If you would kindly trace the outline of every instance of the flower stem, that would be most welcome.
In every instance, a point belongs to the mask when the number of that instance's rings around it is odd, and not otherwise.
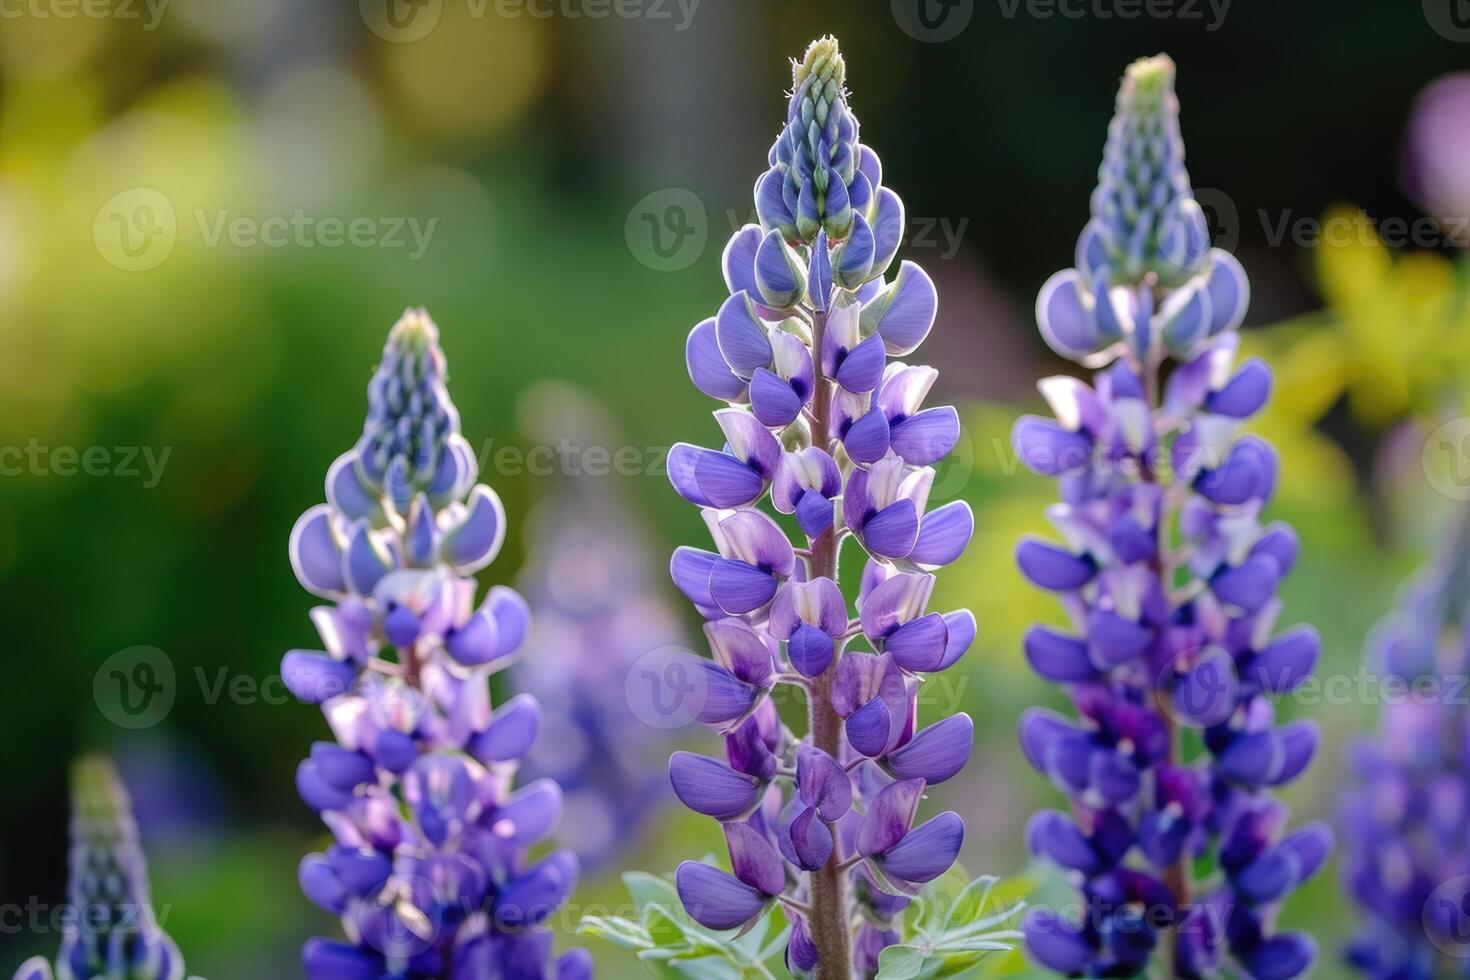
[[[839,835],[834,835],[834,849],[826,865],[811,874],[811,933],[818,955],[818,980],[850,980],[852,973],[852,942],[850,928],[849,898]],[[835,657],[833,664],[814,681],[809,694],[809,734],[814,745],[836,759],[841,757],[842,722],[832,705],[830,694],[836,667]],[[829,381],[822,374],[821,354],[826,323],[826,312],[815,311],[812,316],[815,381],[812,415],[812,443],[824,450],[830,450],[829,424],[832,392]],[[811,546],[811,576],[838,580],[838,538],[830,526]]]

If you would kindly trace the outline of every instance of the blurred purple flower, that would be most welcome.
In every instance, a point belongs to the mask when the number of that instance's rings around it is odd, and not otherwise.
[[[1353,967],[1374,980],[1434,977],[1453,974],[1470,952],[1464,927],[1470,902],[1470,743],[1470,714],[1466,705],[1466,679],[1470,674],[1470,524],[1463,523],[1446,541],[1439,560],[1406,588],[1395,611],[1371,634],[1369,647],[1372,669],[1404,695],[1384,700],[1379,734],[1354,744],[1348,755],[1352,781],[1341,802],[1338,819],[1344,835],[1344,884],[1362,913],[1362,923],[1347,953]]]
[[[1276,726],[1271,696],[1287,693],[1311,673],[1320,643],[1310,627],[1272,636],[1280,605],[1274,590],[1295,562],[1298,541],[1289,526],[1259,520],[1276,484],[1277,457],[1269,445],[1237,431],[1269,398],[1271,374],[1261,361],[1234,362],[1249,289],[1239,263],[1211,244],[1184,167],[1172,60],[1162,56],[1134,62],[1123,79],[1088,222],[1076,247],[1079,266],[1054,276],[1042,289],[1037,311],[1043,335],[1058,353],[1099,370],[1092,386],[1070,376],[1048,378],[1039,385],[1056,418],[1022,417],[1013,430],[1014,449],[1032,472],[1058,478],[1063,502],[1047,510],[1064,543],[1025,539],[1016,550],[1021,571],[1034,585],[1057,594],[1072,624],[1070,632],[1035,626],[1025,635],[1025,653],[1035,672],[1067,690],[1079,721],[1037,708],[1023,714],[1019,734],[1026,759],[1070,799],[1071,813],[1045,811],[1032,818],[1030,848],[1075,876],[1087,914],[1074,922],[1040,909],[1025,924],[1032,959],[1068,976],[1135,976],[1144,972],[1161,944],[1174,977],[1214,976],[1227,951],[1253,977],[1289,978],[1308,971],[1315,952],[1309,935],[1274,933],[1275,909],[1285,896],[1320,867],[1331,845],[1327,828],[1314,824],[1285,835],[1285,810],[1268,791],[1298,776],[1316,751],[1317,730],[1305,721]],[[1191,868],[1205,854],[1214,854],[1221,875],[1197,894]],[[1182,729],[1197,729],[1204,752],[1184,758]]]
[[[1470,72],[1445,75],[1426,87],[1415,100],[1405,136],[1402,175],[1407,191],[1426,212],[1438,219],[1448,240],[1463,247],[1470,247]]]
[[[108,760],[94,757],[79,760],[72,769],[72,810],[68,900],[71,914],[65,918],[62,941],[55,967],[43,957],[34,957],[21,966],[13,980],[113,980],[183,980],[185,962],[171,937],[161,929],[152,906],[147,869],[128,793]]]
[[[527,849],[553,832],[561,813],[561,791],[550,779],[512,790],[514,772],[536,738],[540,712],[535,700],[523,695],[492,709],[488,679],[521,648],[529,627],[529,611],[518,593],[494,586],[477,606],[474,572],[493,561],[505,534],[505,514],[493,490],[474,483],[478,467],[445,386],[446,369],[436,327],[422,310],[409,310],[393,328],[369,388],[369,407],[362,437],[327,473],[327,503],[306,511],[291,534],[290,559],[304,588],[333,602],[312,611],[325,651],[292,651],[283,659],[283,679],[299,700],[321,705],[336,741],[316,743],[297,771],[297,790],[333,833],[332,847],[303,859],[298,876],[306,897],[341,919],[349,941],[312,939],[303,950],[305,973],[314,980],[366,977],[516,976],[570,979],[590,976],[590,959],[579,949],[552,960],[552,935],[540,924],[566,900],[578,879],[578,861],[569,851],[556,851],[533,863]]]
[[[858,122],[848,106],[844,64],[834,38],[815,41],[795,68],[787,121],[755,191],[760,224],[738,230],[723,254],[729,300],[689,335],[686,360],[697,388],[728,405],[714,413],[726,443],[719,450],[680,444],[669,453],[669,474],[676,491],[703,510],[716,550],[680,548],[671,563],[674,582],[704,616],[714,659],[680,665],[701,680],[697,717],[724,732],[725,760],[677,752],[669,762],[670,781],[683,803],[724,823],[733,875],[692,861],[681,866],[676,879],[686,911],[712,930],[746,927],[779,900],[794,923],[785,959],[795,975],[873,976],[881,950],[895,942],[908,897],[949,869],[961,845],[964,824],[951,812],[913,826],[925,788],[958,774],[971,753],[974,727],[963,713],[918,730],[916,712],[921,674],[951,667],[975,637],[971,613],[929,611],[934,570],[957,559],[973,533],[973,515],[963,501],[929,509],[934,468],[954,447],[960,431],[955,409],[923,407],[937,371],[891,359],[913,353],[933,326],[937,301],[933,283],[909,261],[887,280],[904,227],[902,202],[883,182],[878,156],[858,139]],[[805,688],[810,730],[800,740],[783,724],[767,694],[778,684]],[[839,583],[839,545],[852,536],[867,553],[854,618]],[[782,524],[756,509],[768,490]]]

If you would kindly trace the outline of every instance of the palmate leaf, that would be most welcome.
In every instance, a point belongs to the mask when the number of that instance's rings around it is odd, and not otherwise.
[[[634,952],[651,976],[700,980],[770,980],[784,974],[783,958],[789,931],[788,923],[779,908],[775,908],[745,934],[718,933],[705,929],[684,912],[672,880],[641,872],[631,872],[622,876],[638,915],[637,919],[614,916],[585,916],[577,930]]]
[[[930,885],[911,904],[905,916],[905,942],[884,950],[879,960],[879,980],[922,980],[966,974],[970,975],[982,961],[996,953],[1011,954],[1021,935],[1014,927],[1034,884],[1024,879],[1001,880],[989,875],[970,879],[956,868]],[[1011,971],[984,971],[991,976],[1002,976]]]

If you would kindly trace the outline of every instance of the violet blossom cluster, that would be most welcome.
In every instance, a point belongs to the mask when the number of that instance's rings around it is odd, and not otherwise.
[[[555,830],[561,811],[561,791],[550,779],[514,789],[514,773],[538,734],[541,710],[525,695],[492,707],[489,675],[508,664],[527,634],[530,613],[512,589],[494,586],[477,605],[474,573],[494,560],[504,538],[506,517],[496,494],[475,480],[479,469],[445,385],[446,367],[436,327],[422,310],[408,310],[393,328],[368,389],[368,410],[362,436],[327,472],[326,503],[307,510],[292,531],[289,555],[304,588],[332,602],[311,612],[325,651],[291,650],[282,662],[283,681],[301,701],[321,705],[335,740],[316,743],[297,771],[297,790],[332,832],[331,846],[302,860],[298,879],[308,899],[340,918],[346,941],[312,938],[303,949],[304,972],[313,980],[504,977],[578,980],[591,975],[590,958],[578,949],[553,959],[553,935],[542,923],[567,899],[578,877],[578,859],[562,849],[531,863],[527,850]]]
[[[710,929],[744,929],[779,901],[793,923],[785,961],[794,975],[873,976],[881,950],[898,942],[901,912],[918,889],[950,868],[962,843],[963,822],[949,811],[914,825],[925,790],[958,774],[971,754],[974,725],[959,713],[919,730],[915,713],[921,677],[951,667],[974,640],[972,613],[929,611],[935,569],[957,559],[973,534],[973,514],[963,501],[927,507],[935,469],[957,442],[960,423],[953,407],[923,408],[937,371],[898,360],[914,352],[933,326],[938,298],[929,276],[909,261],[887,279],[905,226],[902,202],[883,182],[878,156],[860,140],[836,40],[815,41],[795,68],[787,120],[754,191],[759,222],[736,231],[723,256],[729,299],[688,335],[687,366],[696,388],[727,404],[713,413],[726,443],[719,449],[679,444],[668,455],[672,486],[701,510],[716,549],[678,548],[671,577],[704,618],[713,660],[687,655],[700,720],[724,732],[725,759],[678,752],[669,760],[672,785],[685,805],[722,822],[734,875],[696,861],[681,864],[675,879],[689,915]],[[805,692],[810,730],[799,738],[783,724],[770,696],[778,685]],[[853,617],[839,582],[839,546],[854,538],[866,555]]]
[[[1071,624],[1066,631],[1036,625],[1025,635],[1025,654],[1037,674],[1064,687],[1078,718],[1033,708],[1021,718],[1020,738],[1027,760],[1069,798],[1072,812],[1046,811],[1034,816],[1027,833],[1032,850],[1064,869],[1080,891],[1079,915],[1038,908],[1024,924],[1028,950],[1036,962],[1068,976],[1136,976],[1157,956],[1176,977],[1213,977],[1232,970],[1263,980],[1301,976],[1315,959],[1310,935],[1276,931],[1277,907],[1325,861],[1332,838],[1320,823],[1287,832],[1287,810],[1270,791],[1298,777],[1317,751],[1318,729],[1307,720],[1277,724],[1274,700],[1307,679],[1319,654],[1320,638],[1307,626],[1276,633],[1277,587],[1296,561],[1297,537],[1287,524],[1261,522],[1277,481],[1278,456],[1266,442],[1239,430],[1268,400],[1272,375],[1261,360],[1234,363],[1249,289],[1240,263],[1211,243],[1184,166],[1172,61],[1161,55],[1133,63],[1123,79],[1087,224],[1076,246],[1077,267],[1055,274],[1041,290],[1036,310],[1041,333],[1056,353],[1099,371],[1092,386],[1070,376],[1048,378],[1039,385],[1056,418],[1023,417],[1013,431],[1015,449],[1031,471],[1058,478],[1062,500],[1047,511],[1062,543],[1027,538],[1016,553],[1025,578],[1058,596]],[[1213,872],[1195,882],[1196,860],[1213,857]]]
[[[71,772],[72,804],[68,885],[69,910],[55,967],[44,957],[33,957],[20,967],[13,980],[183,980],[185,963],[173,939],[161,928],[152,905],[147,868],[129,796],[110,761],[92,756],[78,761]]]
[[[1352,782],[1342,801],[1340,821],[1344,839],[1344,884],[1362,914],[1362,922],[1346,953],[1352,966],[1372,980],[1425,980],[1464,976],[1470,949],[1470,760],[1470,712],[1466,682],[1470,676],[1470,523],[1448,537],[1442,556],[1406,589],[1397,609],[1375,630],[1369,642],[1375,673],[1408,694],[1385,700],[1379,733],[1354,745],[1348,759]]]

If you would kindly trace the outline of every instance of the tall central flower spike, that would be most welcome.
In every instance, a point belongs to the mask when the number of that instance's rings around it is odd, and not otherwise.
[[[1174,977],[1216,977],[1228,962],[1254,978],[1290,978],[1308,971],[1316,953],[1309,935],[1275,933],[1276,908],[1326,858],[1332,838],[1320,823],[1285,832],[1287,812],[1270,791],[1300,775],[1317,750],[1318,730],[1307,720],[1276,724],[1274,701],[1307,679],[1319,654],[1320,638],[1309,626],[1274,632],[1281,605],[1274,592],[1297,558],[1297,537],[1288,525],[1260,521],[1276,483],[1278,459],[1268,443],[1238,431],[1268,400],[1272,375],[1260,360],[1234,364],[1248,289],[1238,262],[1210,244],[1184,171],[1171,60],[1162,56],[1133,63],[1123,80],[1089,221],[1077,245],[1078,268],[1054,275],[1041,291],[1037,311],[1042,333],[1058,353],[1100,370],[1091,386],[1069,375],[1044,379],[1039,386],[1057,418],[1023,417],[1012,434],[1017,454],[1033,472],[1058,478],[1063,501],[1047,511],[1063,542],[1023,540],[1016,555],[1024,576],[1061,599],[1071,629],[1036,626],[1025,636],[1025,655],[1039,675],[1065,688],[1078,720],[1035,708],[1024,714],[1019,731],[1026,759],[1070,799],[1070,813],[1043,811],[1029,825],[1030,846],[1077,880],[1086,914],[1067,918],[1039,909],[1025,923],[1028,948],[1035,961],[1066,976],[1136,976],[1157,958]]]
[[[1349,761],[1352,781],[1340,808],[1344,845],[1344,884],[1361,912],[1363,920],[1348,951],[1348,960],[1362,975],[1377,980],[1461,976],[1469,948],[1461,924],[1470,900],[1470,716],[1463,695],[1470,665],[1470,521],[1463,514],[1458,532],[1448,535],[1440,559],[1405,590],[1397,609],[1375,630],[1370,642],[1375,675],[1394,681],[1413,696],[1385,699],[1379,733],[1354,746]]]
[[[951,667],[971,643],[976,625],[969,611],[929,612],[934,570],[958,558],[973,534],[973,515],[963,501],[928,509],[934,468],[954,447],[960,431],[955,409],[922,407],[937,371],[897,360],[916,350],[934,323],[937,295],[929,276],[909,261],[887,279],[905,225],[900,198],[884,186],[878,156],[859,141],[857,120],[848,107],[844,64],[835,39],[823,38],[796,65],[788,118],[755,191],[760,222],[737,231],[723,255],[729,299],[688,336],[687,366],[697,388],[727,405],[714,412],[724,447],[675,446],[668,459],[674,489],[704,512],[716,549],[679,548],[672,559],[672,578],[703,615],[714,661],[691,656],[690,675],[703,678],[700,718],[725,734],[725,760],[677,752],[670,761],[671,782],[686,806],[722,821],[734,874],[688,861],[677,870],[678,891],[689,914],[712,930],[746,928],[779,901],[794,922],[786,961],[794,975],[874,976],[880,951],[898,941],[903,909],[921,886],[949,869],[961,845],[964,824],[953,812],[913,825],[926,788],[957,775],[971,754],[973,725],[963,713],[917,729],[917,693],[923,674]],[[809,705],[808,732],[799,738],[783,725],[768,695],[777,684],[801,688]],[[867,552],[854,616],[839,584],[839,546],[850,536]]]
[[[559,787],[547,779],[513,790],[514,772],[536,738],[541,713],[534,699],[522,696],[492,707],[489,676],[512,661],[529,628],[529,610],[514,590],[495,585],[477,605],[474,573],[494,560],[505,534],[505,512],[492,489],[474,484],[478,468],[445,387],[446,369],[436,327],[422,310],[409,310],[393,328],[368,390],[369,412],[362,437],[327,473],[327,502],[305,512],[290,538],[290,560],[303,587],[331,602],[312,611],[325,651],[293,650],[283,658],[283,681],[302,702],[321,705],[335,741],[317,742],[297,771],[297,790],[332,832],[333,846],[302,861],[299,880],[306,897],[340,918],[348,941],[311,939],[303,951],[305,973],[313,980],[387,976],[413,978],[504,976],[580,980],[591,975],[590,959],[579,949],[553,959],[553,935],[541,923],[567,899],[579,874],[574,854],[559,850],[531,863],[527,850],[556,829],[563,801]]]
[[[183,980],[185,964],[176,945],[159,925],[152,906],[145,858],[142,853],[128,795],[110,762],[96,757],[77,761],[71,773],[72,809],[68,900],[75,916],[66,924],[55,969],[41,956],[22,964],[15,980]]]

